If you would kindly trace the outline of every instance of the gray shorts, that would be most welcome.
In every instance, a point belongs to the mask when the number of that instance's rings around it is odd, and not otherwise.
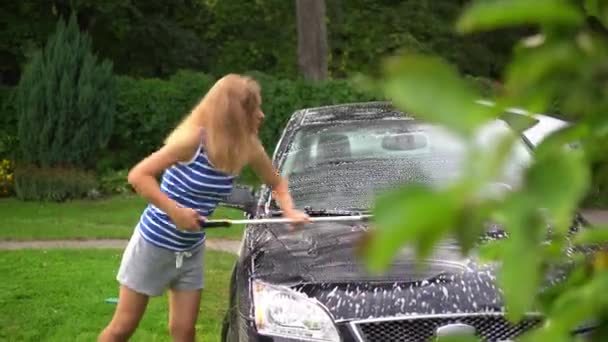
[[[119,283],[139,293],[151,296],[161,296],[167,288],[178,290],[198,290],[204,287],[203,271],[205,243],[186,253],[180,253],[155,246],[144,239],[136,228],[123,254],[117,277]]]

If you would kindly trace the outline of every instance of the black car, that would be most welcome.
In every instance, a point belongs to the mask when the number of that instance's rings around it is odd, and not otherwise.
[[[424,262],[425,267],[417,269],[413,251],[405,246],[385,274],[379,276],[368,273],[356,250],[368,227],[368,222],[315,222],[293,232],[284,224],[253,225],[246,227],[239,258],[232,274],[229,305],[222,330],[222,341],[355,341],[359,342],[426,341],[440,335],[473,334],[487,341],[511,340],[541,323],[543,318],[533,313],[517,324],[511,324],[506,319],[493,265],[477,263],[473,256],[463,257],[456,243],[445,241],[437,247],[433,256]],[[439,127],[422,122],[395,109],[389,103],[375,102],[311,108],[295,112],[288,123],[273,156],[273,162],[283,176],[288,177],[291,192],[297,207],[315,216],[359,215],[368,213],[377,194],[398,184],[419,181],[439,187],[453,180],[463,168],[465,145],[458,137]],[[249,217],[266,218],[281,215],[268,188],[263,187],[257,194],[241,187],[226,204],[244,209]],[[488,195],[498,195],[519,185],[521,171],[532,160],[530,147],[523,137],[512,154],[499,182],[488,186]],[[481,147],[495,143],[497,135],[510,130],[505,121],[497,120],[481,130],[476,138]],[[488,227],[487,238],[505,237],[498,227]],[[574,226],[585,224],[578,219]]]

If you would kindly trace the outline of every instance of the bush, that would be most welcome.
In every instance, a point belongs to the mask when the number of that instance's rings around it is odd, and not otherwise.
[[[8,87],[0,86],[0,159],[6,158],[13,159],[14,157],[14,152],[17,146],[17,117],[14,106],[14,89]]]
[[[300,80],[281,79],[259,72],[254,71],[245,73],[259,81],[262,89],[262,108],[266,115],[265,121],[262,125],[259,135],[268,152],[272,152],[288,120],[295,110],[304,108],[350,102],[363,102],[375,99],[371,96],[358,91],[347,80],[329,80],[316,83]]]
[[[0,197],[4,197],[9,196],[13,193],[14,175],[13,164],[10,160],[6,159],[2,159],[0,162]]]
[[[100,188],[101,192],[105,195],[122,194],[129,194],[134,193],[134,190],[127,180],[128,174],[128,170],[117,170],[108,172],[100,177]]]
[[[129,169],[141,159],[161,146],[163,139],[205,94],[215,81],[212,77],[203,73],[183,70],[167,80],[155,79],[140,79],[123,76],[118,78],[118,94],[116,124],[107,149],[98,165],[98,171],[104,173],[114,170]],[[259,135],[269,151],[273,149],[286,122],[294,111],[303,107],[369,100],[370,96],[359,93],[345,80],[332,80],[319,83],[312,83],[301,80],[280,79],[260,72],[247,73],[256,78],[262,86],[263,108],[267,116]]]
[[[97,166],[99,172],[106,173],[110,170],[128,169],[135,163],[159,147],[166,136],[203,96],[214,82],[212,78],[206,74],[189,71],[180,71],[168,80],[135,78],[124,76],[118,77],[117,82],[118,94],[117,101],[115,127],[108,146]]]
[[[37,51],[27,66],[17,88],[16,99],[16,106],[18,117],[19,154],[18,159],[24,163],[45,167],[65,166],[87,168],[94,166],[100,151],[107,142],[112,130],[115,104],[114,77],[112,73],[112,64],[108,61],[98,62],[97,57],[92,53],[90,36],[79,31],[75,15],[72,15],[66,27],[62,18],[57,22],[56,30],[50,37],[44,50]]]
[[[95,174],[89,171],[85,171],[75,168],[64,168],[60,167],[50,168],[41,168],[33,165],[27,166],[20,166],[18,165],[15,170],[15,191],[17,198],[22,200],[43,201],[54,201],[58,202],[76,198],[83,198],[95,193],[98,185]]]

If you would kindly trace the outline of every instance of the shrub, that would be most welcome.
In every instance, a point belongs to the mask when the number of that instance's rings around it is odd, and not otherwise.
[[[50,37],[44,49],[37,52],[27,66],[17,88],[16,99],[16,108],[18,113],[19,161],[43,167],[52,167],[63,165],[85,168],[94,166],[100,150],[106,145],[112,131],[115,102],[115,89],[111,62],[107,61],[99,62],[91,49],[91,41],[88,34],[80,32],[74,14],[66,25],[62,18],[57,22],[56,30]]]
[[[124,76],[118,77],[117,83],[118,87],[117,112],[114,130],[109,142],[108,149],[103,155],[98,165],[98,172],[106,173],[110,170],[128,169],[139,160],[159,147],[165,137],[170,131],[192,108],[208,90],[214,81],[211,77],[205,74],[191,71],[180,71],[168,80],[135,78]]]
[[[10,88],[11,87],[0,86],[0,159],[5,158],[13,159],[15,149],[17,145],[17,117],[14,106],[14,89]]]
[[[346,80],[329,80],[316,83],[303,80],[295,80],[276,78],[257,71],[246,72],[260,82],[262,90],[262,108],[266,115],[265,121],[260,130],[259,135],[267,150],[271,153],[284,128],[287,121],[296,110],[304,108],[350,102],[362,102],[376,99],[371,96],[358,91]]]
[[[128,170],[122,169],[124,170],[110,171],[100,177],[100,189],[102,193],[106,195],[119,194],[129,194],[134,192],[134,190],[127,180],[128,174]]]
[[[99,62],[91,49],[91,41],[88,35],[79,31],[75,15],[72,15],[66,26],[62,18],[57,22],[56,30],[50,37],[44,49],[37,52],[27,66],[16,90],[15,105],[18,118],[18,162],[25,166],[15,173],[17,196],[22,199],[59,200],[84,196],[94,184],[94,179],[86,172],[77,169],[87,170],[95,167],[100,151],[105,147],[112,131],[115,105],[115,79],[112,73],[112,64],[108,61]]]
[[[95,192],[97,187],[97,182],[95,174],[93,172],[75,168],[53,167],[48,167],[42,168],[31,165],[28,166],[18,165],[15,170],[15,191],[17,198],[22,200],[45,201],[63,201],[76,198],[83,198]]]
[[[122,76],[118,78],[117,113],[115,127],[106,152],[98,163],[98,171],[106,174],[110,170],[128,169],[161,145],[164,138],[204,95],[216,80],[204,73],[182,70],[168,80],[156,79],[145,79]],[[331,80],[319,83],[312,83],[301,80],[282,79],[258,72],[249,72],[248,74],[256,78],[262,85],[263,109],[268,116],[261,128],[260,136],[268,151],[272,150],[286,122],[294,111],[303,107],[334,104],[344,102],[366,101],[373,98],[356,91],[346,80]]]
[[[7,159],[2,159],[0,162],[0,197],[5,197],[11,195],[13,191],[14,177],[13,163]]]

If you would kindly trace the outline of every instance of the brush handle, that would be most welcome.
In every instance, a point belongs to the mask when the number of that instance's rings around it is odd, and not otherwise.
[[[228,220],[216,220],[212,221],[206,221],[202,222],[201,227],[202,229],[213,228],[226,228],[231,226],[233,224]]]
[[[281,224],[279,223],[287,224],[294,223],[293,219],[285,218],[264,218],[262,219],[231,220],[212,220],[201,222],[202,229],[211,228],[229,227],[233,225],[244,224]],[[343,222],[368,221],[371,217],[371,215],[361,215],[357,216],[337,216],[315,217],[310,218],[310,223],[319,222]]]

